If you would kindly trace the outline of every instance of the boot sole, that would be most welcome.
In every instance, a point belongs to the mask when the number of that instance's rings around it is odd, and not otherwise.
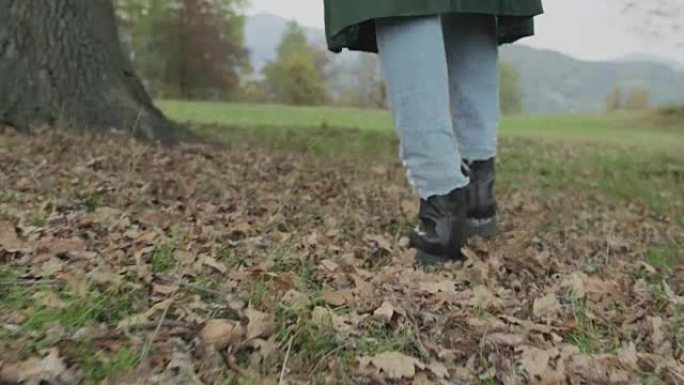
[[[462,258],[458,258],[442,256],[435,255],[431,254],[418,250],[416,256],[416,261],[417,265],[422,266],[428,266],[444,264],[448,263],[455,262],[462,260]]]
[[[486,238],[491,238],[495,236],[497,231],[497,220],[495,216],[490,218],[482,219],[473,219],[469,218],[466,223],[466,234],[467,238],[471,238],[475,236],[480,236]]]

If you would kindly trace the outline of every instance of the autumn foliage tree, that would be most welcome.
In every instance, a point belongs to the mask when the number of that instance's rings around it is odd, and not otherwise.
[[[518,74],[514,67],[506,62],[501,62],[499,70],[500,88],[500,102],[502,113],[507,114],[516,114],[522,112],[523,107],[522,105],[523,97],[519,85]]]
[[[296,22],[291,22],[277,49],[277,59],[267,64],[263,71],[265,78],[264,82],[270,101],[278,103],[301,105],[317,105],[324,104],[326,100],[325,78],[323,72],[326,60],[324,52],[309,45],[304,31]]]
[[[119,0],[119,15],[127,32],[124,37],[135,64],[150,87],[161,96],[188,99],[230,99],[236,94],[240,84],[240,73],[248,68],[249,62],[243,34],[244,18],[241,12],[245,4],[245,0]]]

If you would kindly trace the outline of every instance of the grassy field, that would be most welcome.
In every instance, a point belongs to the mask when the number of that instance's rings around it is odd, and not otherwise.
[[[192,143],[169,147],[137,142],[119,135],[99,137],[54,133],[34,137],[0,132],[0,347],[0,383],[244,385],[309,384],[473,384],[478,385],[560,383],[609,384],[681,384],[684,376],[684,122],[659,121],[650,115],[505,118],[498,162],[497,190],[500,206],[500,232],[493,240],[473,240],[468,246],[468,260],[437,268],[416,268],[404,234],[415,222],[417,203],[396,157],[397,142],[386,112],[327,108],[301,108],[164,101],[159,104],[172,118],[190,123],[212,145]]]
[[[160,108],[169,116],[175,120],[198,125],[216,125],[242,127],[262,127],[284,129],[307,129],[327,127],[347,128],[373,132],[393,132],[393,127],[389,111],[326,107],[301,107],[177,101],[157,101]],[[670,147],[675,148],[684,145],[684,123],[680,122],[663,127],[655,126],[652,119],[638,114],[617,114],[609,116],[546,116],[532,117],[522,116],[504,117],[501,124],[501,132],[504,137],[520,137],[538,139],[563,140],[616,144],[646,148],[659,147]]]

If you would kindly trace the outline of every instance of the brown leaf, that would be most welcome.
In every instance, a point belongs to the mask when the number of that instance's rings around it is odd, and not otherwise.
[[[180,289],[180,286],[176,285],[171,285],[153,284],[153,291],[158,294],[164,295],[168,295],[172,294],[176,292]]]
[[[520,365],[526,371],[529,376],[530,384],[541,385],[553,385],[561,383],[565,377],[565,369],[562,360],[557,360],[561,355],[560,351],[555,348],[544,350],[529,346],[522,348],[522,354],[520,358]]]
[[[388,324],[391,320],[395,312],[394,306],[390,302],[384,301],[381,306],[374,311],[373,316],[375,319]]]
[[[165,370],[152,381],[152,384],[167,385],[204,385],[196,372],[191,355],[190,355],[188,346],[180,339],[176,339],[174,350],[171,359]]]
[[[550,293],[542,297],[535,299],[533,306],[533,313],[535,317],[540,318],[551,318],[555,316],[559,313],[560,309],[560,305],[558,301],[557,297],[554,293]]]
[[[420,369],[424,369],[425,365],[421,363],[418,359],[403,354],[398,352],[386,352],[373,356],[367,356],[359,358],[360,367],[367,370],[373,367],[384,374],[387,378],[392,379],[413,378],[416,372],[416,368]]]
[[[219,273],[224,274],[228,271],[228,268],[223,264],[217,261],[216,259],[209,256],[201,256],[200,259],[202,262],[202,264],[210,267],[218,271]]]
[[[332,273],[336,272],[339,268],[339,264],[331,260],[327,259],[321,261],[321,266],[326,270],[331,273]]]
[[[569,289],[571,293],[575,298],[580,299],[584,298],[586,295],[586,291],[585,282],[587,279],[586,275],[582,273],[575,272],[564,279],[561,285],[563,287]]]
[[[438,378],[448,378],[449,376],[449,372],[447,368],[441,363],[437,362],[433,362],[433,363],[427,366],[428,370],[429,370]]]
[[[651,340],[653,348],[656,349],[662,345],[665,340],[664,322],[661,317],[650,317],[652,330],[651,336]]]
[[[639,370],[637,353],[635,344],[632,341],[621,348],[618,354],[618,360],[625,368],[633,370]]]
[[[620,285],[614,281],[610,281],[602,280],[598,278],[594,277],[588,277],[585,281],[586,292],[589,294],[608,295],[616,296],[621,294],[622,292]]]
[[[28,384],[50,383],[51,384],[69,384],[68,380],[71,374],[67,372],[67,368],[60,356],[58,349],[51,349],[48,355],[43,358],[31,358],[25,361],[15,364],[4,365],[0,369],[0,383],[15,384],[23,383]]]
[[[275,319],[273,315],[265,313],[250,308],[246,310],[246,316],[249,321],[247,327],[247,339],[250,340],[259,337],[268,338],[275,330]]]
[[[321,306],[316,306],[313,310],[311,314],[311,321],[319,325],[330,325],[332,322],[332,315],[330,311],[326,308]]]
[[[470,304],[475,307],[484,308],[485,309],[497,304],[499,302],[496,297],[487,287],[483,285],[479,285],[472,290],[473,296]]]
[[[526,338],[522,335],[517,334],[499,333],[492,333],[485,336],[485,342],[495,345],[503,346],[516,347],[522,345]]]
[[[309,298],[306,294],[299,292],[293,289],[289,289],[283,296],[282,299],[283,303],[293,309],[297,310],[301,310],[307,308],[311,302]]]
[[[224,349],[241,341],[245,333],[244,328],[238,323],[233,321],[222,319],[215,319],[207,322],[200,334],[203,343],[207,346],[212,346],[217,349]]]
[[[178,249],[174,251],[174,259],[183,265],[189,265],[195,262],[196,258],[194,254],[190,252],[183,250]]]
[[[18,238],[15,228],[13,224],[7,221],[0,221],[0,249],[4,249],[11,252],[17,251],[21,248],[23,243]]]
[[[420,282],[420,290],[427,293],[434,294],[439,292],[450,293],[456,293],[455,283],[452,281],[442,281],[438,282]]]
[[[54,309],[65,309],[69,305],[59,298],[59,297],[55,292],[51,291],[42,291],[36,293],[32,295],[32,298],[37,300],[38,304],[47,308]]]
[[[344,306],[347,302],[348,295],[344,292],[338,291],[331,291],[327,290],[323,292],[322,298],[325,303],[331,306],[337,307]]]

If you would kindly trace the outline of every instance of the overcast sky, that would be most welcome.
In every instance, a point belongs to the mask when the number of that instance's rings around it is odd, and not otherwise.
[[[538,18],[537,23],[538,36],[525,40],[525,44],[543,48],[554,49],[579,58],[590,60],[612,59],[636,53],[652,55],[677,60],[684,64],[684,29],[678,31],[673,29],[675,24],[684,26],[684,11],[670,12],[669,20],[677,20],[677,23],[659,21],[655,22],[645,16],[651,11],[645,8],[658,3],[672,4],[681,6],[684,0],[639,0],[644,9],[634,9],[628,14],[623,13],[625,0],[544,0],[546,14]],[[322,28],[324,24],[323,17],[323,0],[251,0],[250,14],[266,12],[297,20],[302,24]],[[654,22],[657,29],[666,31],[656,36],[650,32],[654,29]]]

